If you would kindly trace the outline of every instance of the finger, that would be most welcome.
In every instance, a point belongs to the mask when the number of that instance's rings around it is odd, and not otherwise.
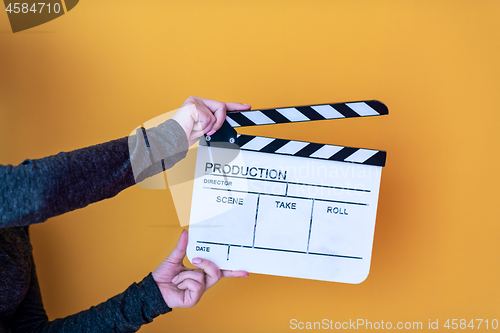
[[[207,131],[204,132],[208,135],[213,135],[222,125],[225,119],[226,113],[226,108],[227,108],[225,103],[213,100],[203,98],[199,98],[203,103],[215,117],[215,121],[211,127],[207,127]]]
[[[195,130],[191,131],[190,135],[188,139],[188,140],[193,141],[197,140],[199,138],[204,134],[203,130]]]
[[[239,103],[225,103],[227,108],[227,111],[240,111],[249,110],[251,109],[251,105],[247,104]]]
[[[184,229],[181,233],[179,240],[175,248],[174,249],[167,258],[166,260],[174,264],[181,264],[185,255],[186,255],[186,250],[188,242],[188,234],[187,230]]]
[[[238,103],[233,103],[229,102],[225,103],[218,101],[199,97],[208,108],[214,112],[218,109],[222,108],[223,106],[221,105],[225,105],[225,106],[228,111],[247,110],[248,110],[252,107],[248,104]]]
[[[209,135],[213,135],[216,131],[220,129],[226,118],[226,115],[228,111],[239,111],[250,110],[251,106],[247,104],[237,103],[222,103],[226,106],[223,108],[219,109],[214,112],[215,115],[217,120],[213,127],[211,131],[206,134]]]
[[[196,281],[203,285],[205,284],[205,274],[203,271],[195,270],[187,270],[180,273],[175,277],[172,279],[172,283],[176,284],[180,284],[181,283],[187,279],[191,279]]]
[[[223,102],[221,106],[219,109],[215,110],[214,115],[216,120],[211,129],[207,134],[209,135],[213,135],[216,131],[220,129],[226,118],[226,106]]]
[[[208,135],[212,135],[221,127],[223,122],[224,122],[226,113],[226,108],[224,104],[220,102],[220,108],[216,109],[211,109],[207,108],[207,112],[210,112],[206,116],[210,118],[211,122],[205,127],[204,128],[204,132]]]
[[[218,101],[209,99],[201,98],[202,97],[198,98],[203,102],[203,104],[207,106],[209,110],[213,113],[219,109],[224,108],[225,108],[225,103]]]
[[[248,104],[236,103],[225,103],[218,101],[203,98],[199,98],[212,112],[216,116],[216,121],[213,127],[207,132],[207,135],[213,135],[222,125],[226,117],[226,111],[248,110],[252,107]]]
[[[222,277],[225,278],[234,277],[232,278],[248,277],[249,275],[249,273],[245,271],[236,271],[226,270],[222,270]]]
[[[222,276],[222,273],[220,269],[212,262],[208,260],[199,258],[195,258],[192,260],[192,264],[201,269],[206,273],[206,289],[208,289],[220,280]]]
[[[181,290],[186,290],[186,289],[192,292],[197,293],[203,292],[203,285],[197,281],[191,279],[187,279],[185,280],[176,287]]]

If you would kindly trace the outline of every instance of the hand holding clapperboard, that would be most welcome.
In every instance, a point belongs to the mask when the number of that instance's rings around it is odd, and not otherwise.
[[[237,134],[233,127],[253,126],[283,123],[383,115],[388,114],[387,106],[377,101],[317,105],[228,113],[224,125],[213,136],[200,139],[197,152],[191,207],[189,241],[187,252],[188,258],[200,257],[211,260],[222,269],[247,271],[257,273],[349,283],[359,283],[365,280],[369,273],[380,182],[382,168],[385,164],[386,152],[382,151]]]

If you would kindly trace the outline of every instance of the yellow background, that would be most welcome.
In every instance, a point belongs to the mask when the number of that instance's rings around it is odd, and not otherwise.
[[[251,104],[254,109],[297,105],[377,99],[389,106],[389,116],[282,125],[241,129],[240,133],[387,150],[387,165],[383,170],[371,269],[368,279],[359,286],[253,274],[247,279],[224,280],[207,292],[196,308],[176,310],[143,327],[140,332],[288,332],[290,319],[302,321],[365,319],[372,321],[422,321],[427,328],[428,320],[465,319],[499,319],[499,204],[500,2],[490,1],[108,1],[81,1],[70,13],[36,28],[12,34],[5,13],[0,13],[0,164],[17,164],[26,158],[38,158],[126,136],[141,123],[180,106],[189,95]],[[76,313],[123,291],[132,281],[139,281],[156,267],[172,249],[180,233],[169,192],[132,187],[113,198],[55,218],[31,228],[34,253],[46,308],[50,319]]]

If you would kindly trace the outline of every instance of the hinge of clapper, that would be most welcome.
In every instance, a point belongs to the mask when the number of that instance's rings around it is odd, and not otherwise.
[[[219,130],[210,136],[204,135],[206,145],[211,146],[217,146],[227,148],[237,148],[236,143],[237,137],[237,133],[235,129],[225,120],[223,124]],[[201,142],[204,140],[200,141]]]
[[[237,133],[235,129],[225,120],[223,124],[220,129],[211,136],[205,135],[200,138],[199,144],[211,147],[218,148],[229,148],[227,149],[221,149],[211,150],[210,155],[210,159],[219,163],[223,164],[227,164],[234,160],[238,156],[240,151],[240,147],[237,143]]]

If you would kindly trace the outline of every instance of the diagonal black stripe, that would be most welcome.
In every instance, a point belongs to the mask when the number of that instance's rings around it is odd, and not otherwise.
[[[147,130],[143,127],[141,127],[141,129],[145,142],[147,148],[150,148],[150,146],[146,131]]]
[[[242,116],[241,112],[236,112],[232,113],[227,113],[227,116],[242,126],[252,126],[256,125],[256,124],[243,115]]]
[[[260,152],[273,153],[277,150],[279,149],[287,143],[291,141],[289,140],[280,139],[276,139],[261,149]]]
[[[241,135],[237,138],[237,142],[238,146],[242,147],[244,145],[254,138],[255,138],[255,136],[245,135]]]
[[[276,109],[268,109],[266,110],[262,110],[263,113],[277,124],[282,123],[288,123],[291,121],[285,117],[278,112],[277,113]]]
[[[358,150],[360,150],[358,148],[344,147],[344,148],[329,158],[329,160],[344,161],[345,159],[346,158],[351,155]]]
[[[362,164],[366,164],[380,166],[385,166],[386,158],[386,152],[384,151],[380,151],[368,159]]]
[[[292,140],[276,139],[270,143],[262,148],[259,152],[268,153],[274,153],[283,146]],[[359,150],[359,148],[343,147],[341,150],[329,158],[329,160],[338,161],[343,161],[354,153]],[[373,165],[378,166],[385,166],[386,156],[386,151],[378,151],[377,153],[361,164]],[[316,151],[326,145],[315,143],[308,143],[310,144],[300,150],[292,156],[303,157],[308,157]],[[245,135],[240,135],[237,140],[237,144],[241,147],[256,137],[257,136]]]
[[[313,143],[309,143],[309,144],[294,154],[292,155],[297,156],[304,157],[308,157],[316,151],[320,149],[320,148],[324,146],[324,144]]]
[[[358,117],[359,117],[359,114],[358,114],[350,108],[344,103],[340,103],[336,104],[331,104],[331,106],[343,115],[344,115],[345,118]]]
[[[315,111],[312,107],[308,106],[303,106],[299,107],[296,107],[296,109],[309,119],[313,121],[316,120],[325,120],[325,119],[322,115]]]
[[[374,101],[365,101],[365,103],[382,115],[387,115],[388,113],[388,109],[386,105],[379,101],[378,101],[372,100]]]

